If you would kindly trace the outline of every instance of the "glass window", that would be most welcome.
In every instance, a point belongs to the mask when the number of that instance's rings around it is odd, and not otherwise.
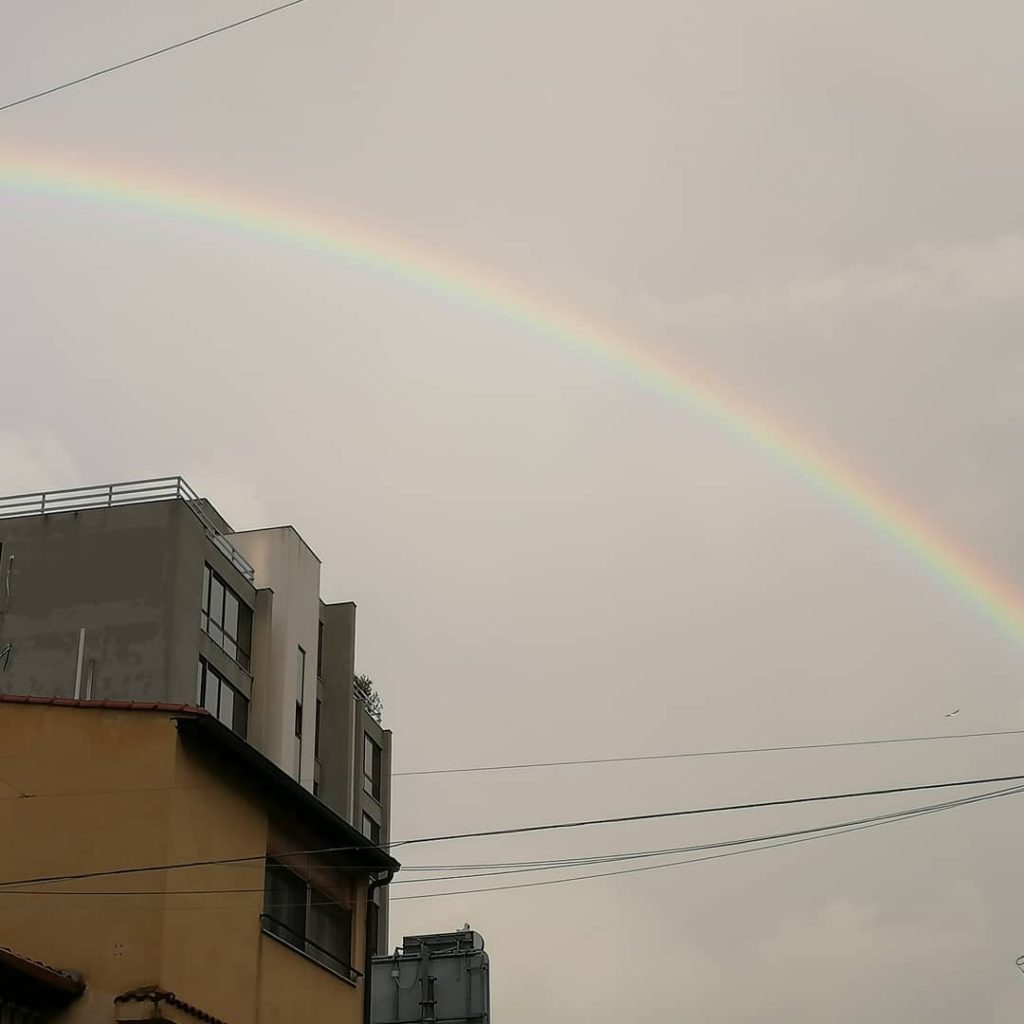
[[[225,588],[224,584],[216,575],[211,573],[211,577],[209,611],[211,620],[220,624],[223,622],[223,615]]]
[[[347,977],[351,976],[353,912],[325,893],[311,886],[302,878],[277,861],[268,858],[266,865],[263,922],[264,929],[328,968]]]
[[[364,780],[364,791],[379,801],[381,794],[381,749],[369,735],[364,733],[364,762],[363,766]]]
[[[364,812],[362,816],[362,832],[364,836],[377,846],[380,842],[381,826],[372,818]]]
[[[264,912],[270,926],[270,930],[292,944],[304,944],[306,928],[307,886],[304,880],[279,862],[268,859],[266,866]]]
[[[250,666],[252,623],[252,611],[207,564],[204,568],[201,620],[201,627],[229,656],[247,670]]]
[[[301,705],[304,699],[304,690],[306,674],[306,652],[300,645],[297,650],[297,678],[296,701]]]
[[[328,896],[311,887],[306,952],[333,969],[347,971],[351,960],[352,918],[351,911],[331,901]]]
[[[318,698],[316,702],[315,719],[314,750],[314,757],[318,762],[320,758],[321,728],[322,701]]]
[[[235,691],[228,685],[225,684],[220,686],[220,695],[219,706],[217,716],[221,722],[231,728],[234,720],[234,697]]]
[[[202,657],[199,662],[197,685],[197,702],[235,732],[244,738],[247,734],[248,712],[249,701],[225,679]]]
[[[323,646],[324,624],[321,620],[318,624],[317,655],[317,678],[322,680],[323,674]]]

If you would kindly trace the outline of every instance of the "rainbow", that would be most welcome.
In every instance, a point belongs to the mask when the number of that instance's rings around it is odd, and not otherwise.
[[[974,553],[940,529],[926,517],[821,444],[812,441],[794,427],[695,367],[678,365],[646,350],[638,340],[603,326],[577,310],[551,302],[514,283],[475,266],[350,219],[314,213],[294,205],[220,185],[160,176],[154,172],[111,167],[34,150],[0,148],[0,191],[133,209],[150,216],[208,225],[320,252],[361,271],[381,275],[502,319],[562,347],[598,361],[635,382],[678,403],[744,445],[757,450],[819,492],[838,502],[1016,641],[1024,642],[1024,595]]]

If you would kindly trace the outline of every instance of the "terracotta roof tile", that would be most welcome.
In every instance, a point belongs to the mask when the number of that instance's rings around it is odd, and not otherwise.
[[[64,697],[9,694],[0,694],[0,703],[54,706],[95,709],[172,712],[194,714],[210,714],[205,708],[190,704],[120,700],[80,700]]]
[[[72,972],[60,970],[42,962],[20,954],[7,947],[0,947],[0,964],[53,989],[72,995],[80,995],[86,986],[79,976]]]
[[[177,998],[175,994],[158,986],[147,986],[128,991],[116,996],[114,1000],[115,1004],[129,1002],[152,1002],[156,1006],[160,1003],[165,1003],[182,1011],[208,1024],[225,1024],[225,1022]]]

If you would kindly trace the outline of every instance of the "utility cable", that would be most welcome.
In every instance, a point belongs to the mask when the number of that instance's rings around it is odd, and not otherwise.
[[[591,826],[666,819],[705,814],[803,804],[969,786],[1024,781],[1024,774],[848,792],[842,792],[727,805],[720,805],[600,819],[592,819],[408,839],[389,844],[385,848],[477,838],[534,833]],[[267,857],[266,851],[258,854],[84,872],[0,881],[0,889],[15,886],[125,875],[259,861]],[[368,847],[360,845],[293,851],[276,855],[277,859],[360,851],[365,851]]]
[[[666,760],[815,750],[986,738],[1024,735],[1024,729],[871,739],[758,747],[692,751],[666,754],[626,756],[572,760],[515,763],[466,767],[397,771],[392,773],[392,777],[406,777],[497,772],[578,766],[646,762]]]
[[[817,835],[849,830],[854,827],[868,824],[883,823],[954,808],[1024,792],[1024,786],[1016,786],[983,794],[866,817],[802,829],[680,847],[574,858],[545,862],[533,862],[528,866],[470,874],[406,880],[404,884],[418,884],[453,881],[468,878],[528,873],[598,865],[748,845],[808,835]],[[233,888],[183,889],[78,890],[0,889],[0,894],[90,896],[193,895],[257,893],[264,891],[264,887],[239,887]],[[403,884],[400,878],[390,885]]]
[[[16,107],[139,63],[239,27],[305,2],[305,0],[291,0],[274,7],[145,54],[99,70],[16,100],[0,106],[0,112]]]
[[[639,866],[611,871],[531,882],[514,883],[507,885],[484,887],[433,893],[425,893],[391,897],[391,902],[419,899],[433,899],[448,896],[514,890],[561,884],[638,873],[765,851],[840,835],[942,811],[945,806],[909,812],[902,816],[885,821],[869,822],[834,831],[810,835],[769,844],[729,850],[705,856],[660,864]],[[1020,792],[1020,787],[974,798],[971,802],[997,798]]]

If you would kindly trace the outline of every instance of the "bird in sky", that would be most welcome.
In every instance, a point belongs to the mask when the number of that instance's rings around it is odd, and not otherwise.
[[[945,715],[946,718],[951,718],[956,716],[960,713],[960,709],[958,708],[950,712]]]

